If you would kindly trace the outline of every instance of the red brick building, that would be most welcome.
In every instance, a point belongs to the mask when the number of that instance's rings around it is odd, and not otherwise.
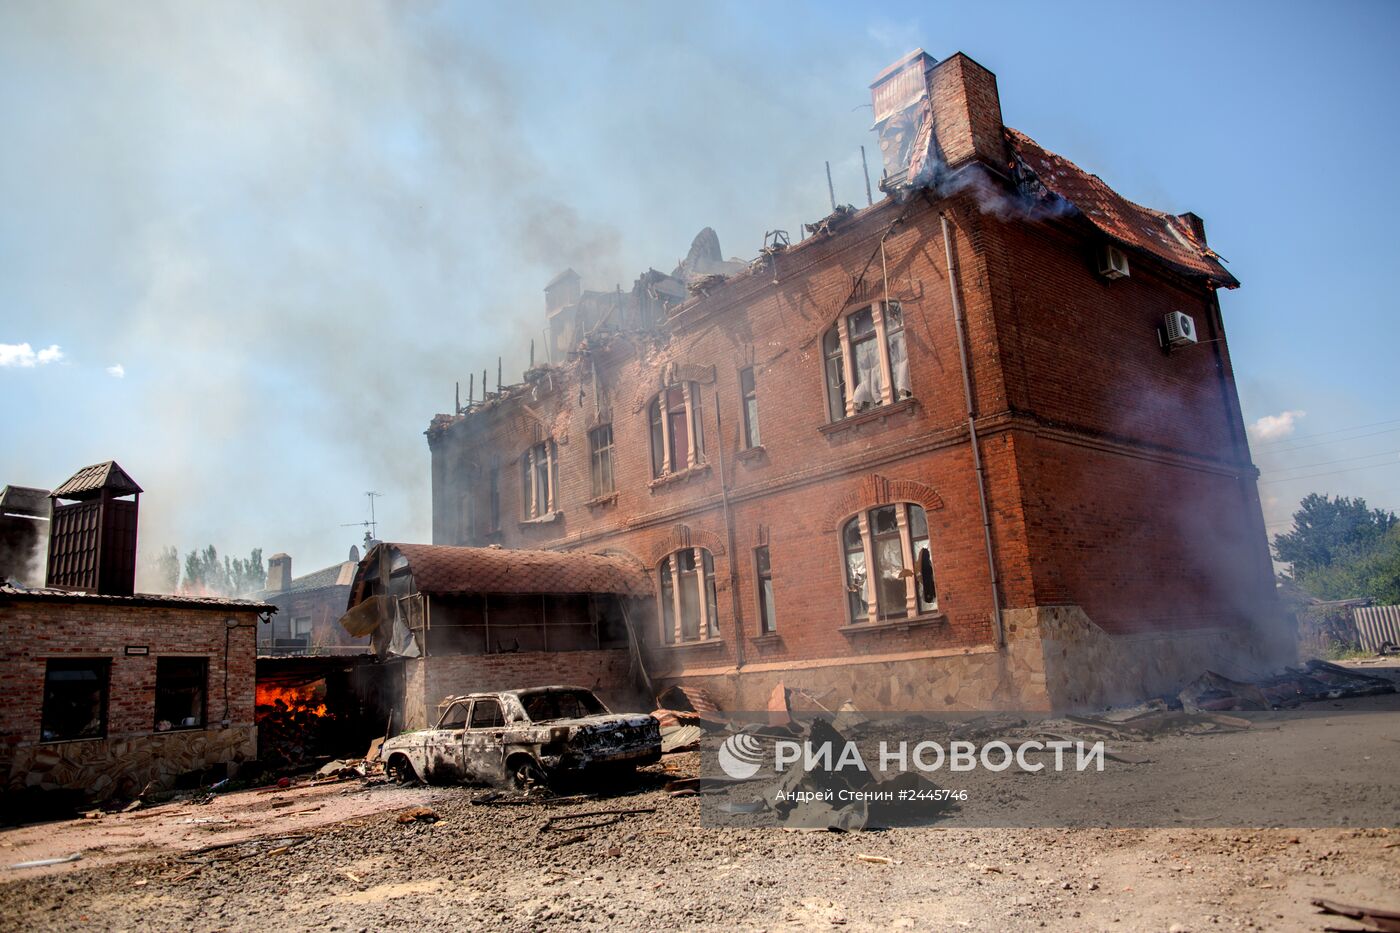
[[[352,546],[349,560],[297,577],[292,577],[292,557],[284,553],[273,554],[268,560],[267,587],[255,597],[277,608],[277,614],[259,629],[257,642],[259,657],[350,655],[364,654],[369,651],[368,639],[350,636],[337,622],[346,610],[351,584],[359,559],[358,549]]]
[[[657,681],[705,684],[731,708],[760,708],[776,681],[870,708],[1035,708],[1098,705],[1170,689],[1208,667],[1234,674],[1267,668],[1290,647],[1276,627],[1271,564],[1216,291],[1238,285],[1209,246],[1199,217],[1161,213],[1129,202],[1090,174],[1002,123],[995,76],[960,53],[940,64],[920,51],[893,65],[872,86],[887,197],[862,210],[838,209],[790,245],[775,237],[747,273],[691,276],[683,300],[653,270],[583,334],[567,357],[430,424],[434,544],[608,552],[645,568],[655,595],[639,628],[650,672]]]
[[[0,650],[0,795],[32,789],[81,791],[92,799],[135,796],[149,784],[168,789],[180,775],[235,767],[258,756],[254,721],[255,631],[261,614],[274,610],[257,601],[147,594],[113,595],[0,585],[0,623],[7,636]]]

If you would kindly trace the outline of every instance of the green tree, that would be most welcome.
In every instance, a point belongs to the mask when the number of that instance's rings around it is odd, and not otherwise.
[[[1334,560],[1331,564],[1295,574],[1297,584],[1308,592],[1322,599],[1349,599],[1369,597],[1382,605],[1400,604],[1400,526],[1392,526],[1381,542],[1359,553]]]
[[[178,550],[173,546],[166,546],[159,552],[155,563],[159,592],[166,593],[175,593],[179,591],[181,568]]]
[[[1350,562],[1377,548],[1397,522],[1396,514],[1379,509],[1370,509],[1363,498],[1330,497],[1313,493],[1304,498],[1293,517],[1293,529],[1285,534],[1276,535],[1273,544],[1276,560],[1290,565],[1294,578],[1300,578],[1320,568],[1330,567],[1339,560]]]
[[[180,592],[233,597],[247,596],[266,587],[266,571],[261,548],[253,548],[248,558],[232,558],[225,556],[221,559],[216,547],[212,544],[201,550],[194,550],[187,553],[184,564],[184,581]]]
[[[261,548],[254,548],[247,559],[225,558],[225,574],[228,588],[227,593],[231,596],[244,596],[264,589],[266,584],[266,568],[263,562]]]

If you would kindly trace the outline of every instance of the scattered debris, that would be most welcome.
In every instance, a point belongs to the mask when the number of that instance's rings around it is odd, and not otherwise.
[[[438,814],[432,808],[424,806],[417,806],[402,811],[396,816],[396,821],[401,824],[408,824],[416,822],[433,823],[437,822],[440,818]]]
[[[22,869],[44,867],[66,863],[75,862],[82,859],[82,853],[74,853],[67,856],[34,860],[16,863],[9,866],[10,869]]]
[[[1336,915],[1359,921],[1371,928],[1386,933],[1400,933],[1400,911],[1395,911],[1371,907],[1354,906],[1316,897],[1310,901],[1323,914]]]
[[[895,860],[889,857],[862,853],[857,853],[856,857],[858,860],[874,864],[889,865],[897,864]]]
[[[557,824],[569,821],[598,817],[608,817],[602,821],[568,828],[576,831],[581,830],[598,828],[619,823],[623,816],[656,812],[656,807],[643,807],[639,808],[614,808],[556,815],[546,818],[539,831],[544,832],[558,829]]]
[[[575,835],[558,839],[546,844],[543,849],[550,851],[566,846],[586,841],[587,837],[586,834],[580,833]]]

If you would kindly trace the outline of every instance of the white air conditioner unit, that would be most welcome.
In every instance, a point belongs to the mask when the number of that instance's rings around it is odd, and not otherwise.
[[[1122,278],[1129,276],[1129,266],[1127,257],[1123,251],[1114,245],[1105,243],[1100,246],[1098,253],[1098,269],[1099,275],[1106,279],[1111,280]]]
[[[1195,344],[1198,340],[1195,323],[1192,317],[1182,312],[1175,311],[1167,314],[1164,320],[1164,327],[1167,343],[1171,346],[1177,347]]]

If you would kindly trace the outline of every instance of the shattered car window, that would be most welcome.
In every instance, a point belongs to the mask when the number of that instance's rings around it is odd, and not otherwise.
[[[474,705],[471,717],[471,728],[490,728],[504,726],[504,719],[500,704],[495,700],[477,700]]]
[[[539,723],[562,719],[578,718],[606,713],[605,707],[592,693],[582,690],[577,691],[557,691],[520,696],[527,715],[532,722]]]
[[[438,728],[445,729],[460,729],[464,727],[467,721],[468,707],[466,703],[457,702],[453,704],[444,716]]]

